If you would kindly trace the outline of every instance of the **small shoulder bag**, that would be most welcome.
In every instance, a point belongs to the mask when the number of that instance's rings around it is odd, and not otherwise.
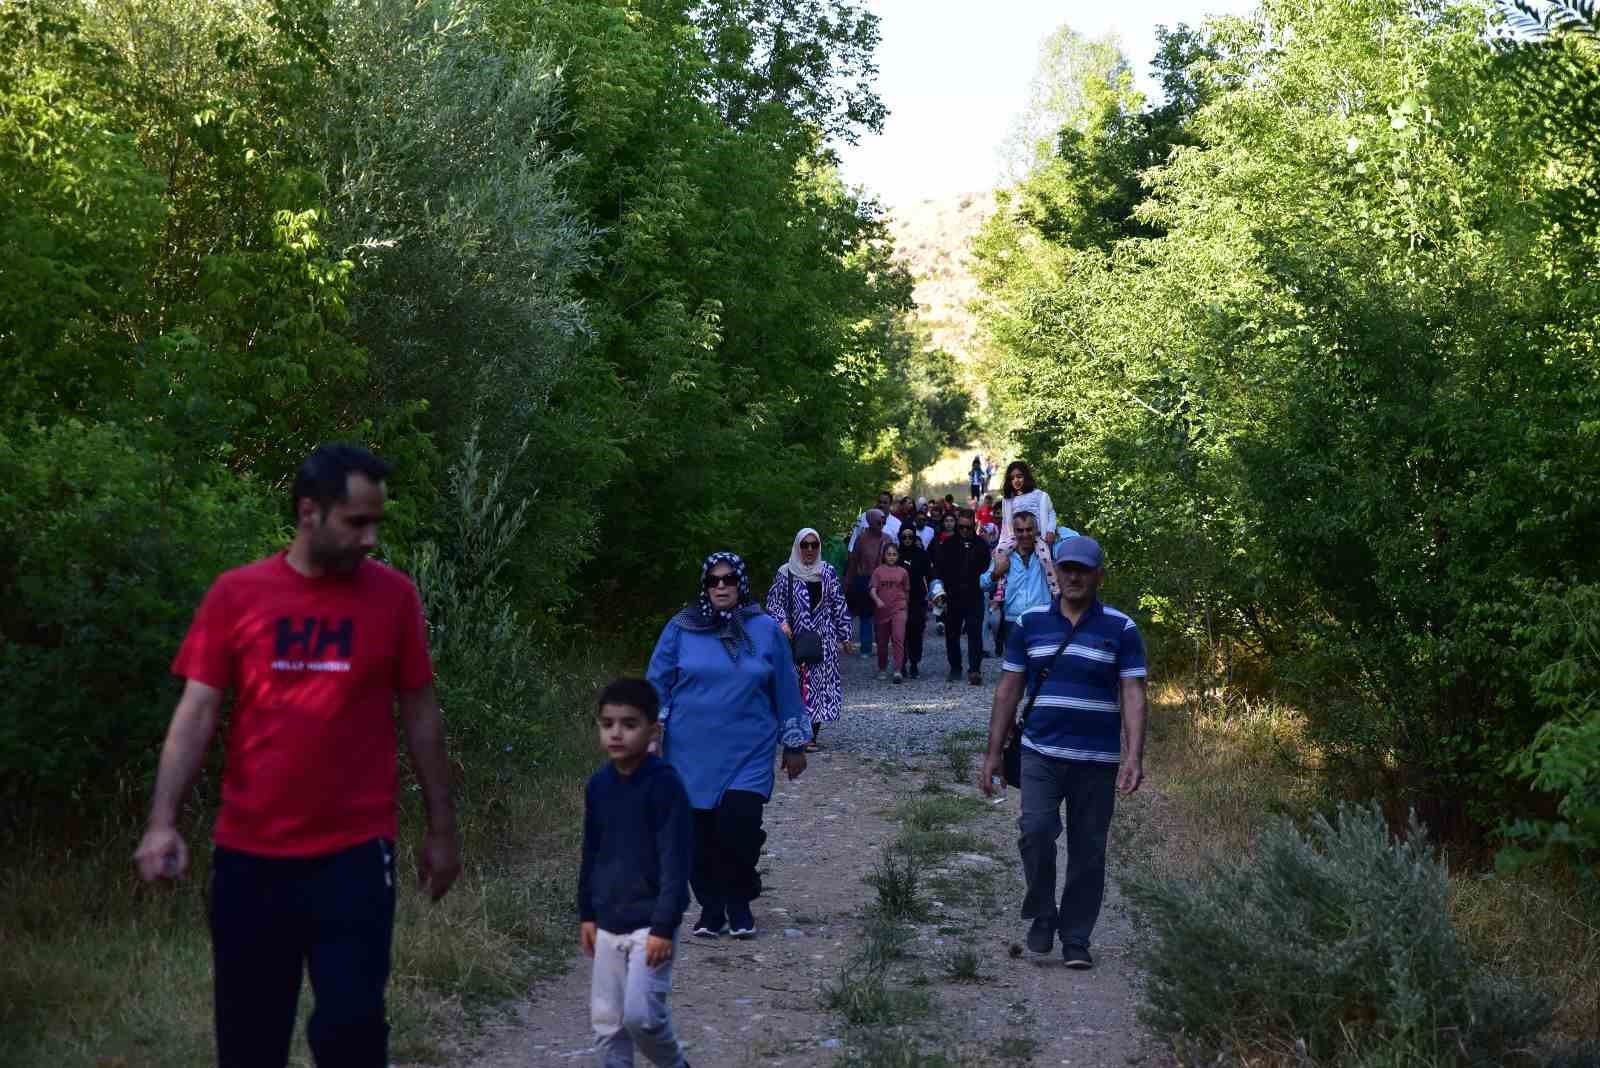
[[[787,596],[787,615],[792,637],[791,641],[793,656],[796,663],[807,666],[815,666],[824,660],[824,650],[821,635],[814,630],[797,627],[794,620],[794,576],[785,574],[784,578]]]
[[[1070,630],[1039,675],[1020,714],[1014,721],[1003,752],[1003,775],[1007,785],[1016,788],[1020,788],[1021,774],[1021,742],[1024,728],[1042,689],[1056,663],[1070,642],[1073,635]]]

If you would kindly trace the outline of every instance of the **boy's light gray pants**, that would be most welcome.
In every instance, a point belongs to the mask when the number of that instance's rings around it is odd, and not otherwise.
[[[625,934],[614,934],[601,929],[597,932],[591,990],[591,1021],[597,1041],[597,1063],[603,1068],[632,1068],[635,1049],[660,1068],[682,1068],[686,1062],[672,1028],[667,996],[670,990],[672,959],[653,969],[645,963],[648,927]]]

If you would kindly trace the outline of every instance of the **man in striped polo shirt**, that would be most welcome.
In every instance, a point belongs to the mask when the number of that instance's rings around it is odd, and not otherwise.
[[[1103,554],[1096,540],[1079,536],[1058,541],[1052,552],[1062,595],[1058,603],[1019,618],[1007,639],[1001,677],[992,708],[987,751],[978,787],[989,796],[999,784],[1005,743],[1021,700],[1038,687],[1038,697],[1024,727],[1021,754],[1022,807],[1019,844],[1027,885],[1021,916],[1032,921],[1026,944],[1034,953],[1049,954],[1059,932],[1065,965],[1079,969],[1091,968],[1090,939],[1103,899],[1107,837],[1117,791],[1130,794],[1140,786],[1146,712],[1146,660],[1140,632],[1129,617],[1097,599],[1104,577]],[[1063,828],[1061,809],[1065,803],[1069,860],[1058,907],[1055,897],[1056,843]]]

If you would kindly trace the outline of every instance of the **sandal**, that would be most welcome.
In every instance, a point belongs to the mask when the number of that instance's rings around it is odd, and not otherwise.
[[[815,753],[819,751],[820,747],[818,743],[812,740],[805,745],[804,750],[807,753]]]

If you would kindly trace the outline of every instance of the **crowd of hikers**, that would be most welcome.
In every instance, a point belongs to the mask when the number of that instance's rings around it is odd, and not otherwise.
[[[920,677],[925,634],[930,626],[944,637],[951,683],[963,674],[962,647],[965,636],[967,681],[980,686],[986,648],[1001,656],[1008,622],[1049,603],[1053,583],[1033,551],[1041,538],[1048,547],[1078,532],[1059,523],[1050,496],[1036,486],[1030,466],[1021,460],[1008,465],[1000,498],[981,492],[987,476],[974,458],[971,501],[959,506],[952,494],[933,500],[881,493],[875,506],[861,513],[849,537],[833,544],[834,568],[843,571],[844,605],[855,620],[861,656],[870,658],[876,645],[879,676],[897,683]]]
[[[728,550],[704,558],[695,596],[663,626],[643,678],[616,679],[598,694],[594,720],[606,761],[587,783],[576,909],[581,950],[591,959],[591,1021],[599,1065],[687,1065],[666,1005],[680,929],[692,895],[701,910],[690,930],[698,938],[756,938],[764,812],[779,770],[796,780],[843,709],[842,657],[875,654],[880,681],[918,680],[926,630],[943,632],[951,682],[980,683],[987,648],[1003,659],[977,788],[1019,787],[1028,948],[1048,955],[1058,939],[1068,968],[1091,968],[1089,941],[1103,898],[1106,840],[1116,792],[1132,792],[1142,780],[1145,654],[1133,620],[1098,600],[1105,567],[1099,544],[1058,523],[1053,503],[1021,460],[1007,466],[999,499],[984,494],[994,467],[975,457],[968,501],[881,496],[848,533],[830,539],[804,527],[763,598],[754,596],[745,560]],[[286,1066],[302,980],[308,974],[316,1001],[306,1036],[317,1064],[377,1068],[387,1065],[386,999],[396,894],[397,710],[424,805],[427,826],[416,863],[422,891],[438,901],[462,870],[442,717],[436,698],[420,596],[408,577],[370,558],[385,508],[389,464],[357,446],[324,445],[304,461],[291,492],[296,531],[288,550],[220,575],[199,607],[172,669],[186,681],[161,754],[150,821],[134,858],[145,880],[182,878],[190,860],[176,817],[231,700],[210,893],[218,1063],[226,1068]],[[1065,808],[1069,845],[1065,882],[1057,898],[1056,856]]]

